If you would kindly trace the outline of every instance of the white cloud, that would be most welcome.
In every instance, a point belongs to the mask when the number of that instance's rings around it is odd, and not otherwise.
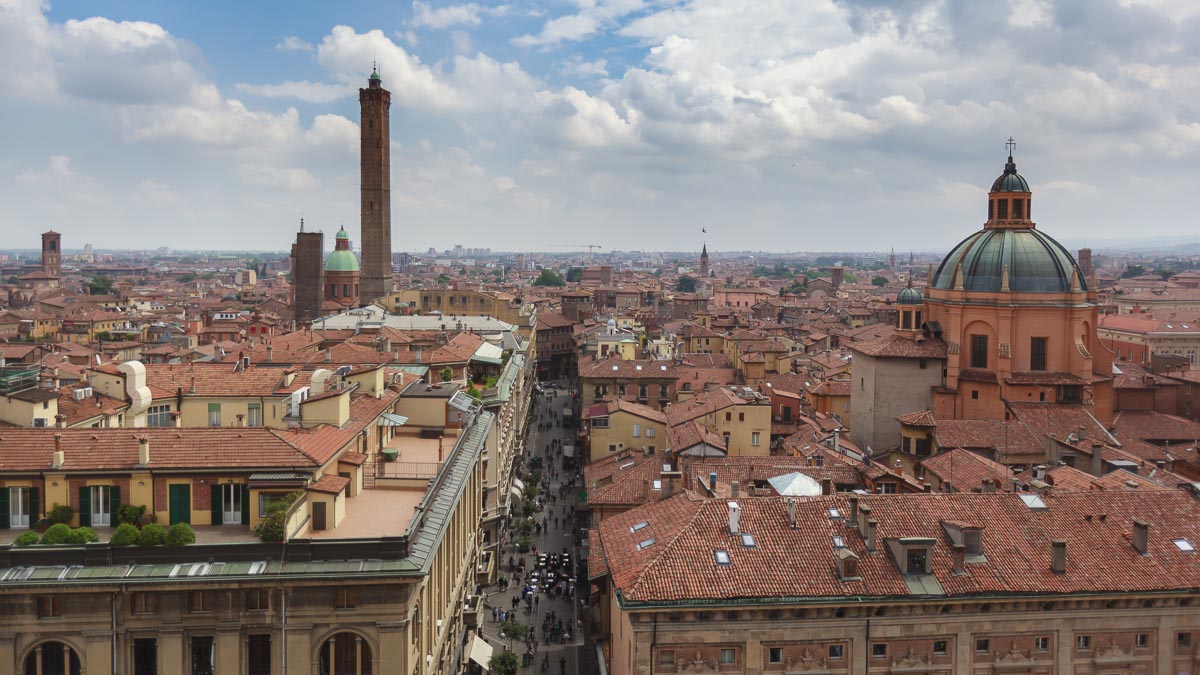
[[[141,181],[137,186],[134,192],[135,201],[142,205],[164,208],[178,205],[179,199],[177,192],[169,186],[148,178]]]
[[[450,35],[452,44],[456,52],[460,54],[469,54],[472,50],[472,41],[470,36],[467,32],[460,30],[454,30]]]
[[[546,22],[539,33],[522,35],[513,39],[513,44],[525,47],[553,47],[565,42],[575,42],[590,37],[605,28],[615,25],[618,19],[642,10],[647,6],[643,0],[576,0],[579,9],[576,13],[557,17]]]
[[[608,76],[607,59],[600,58],[590,61],[586,61],[578,54],[560,62],[559,71],[563,76],[590,78]]]
[[[302,39],[296,36],[288,36],[275,45],[276,50],[284,52],[310,52],[314,50],[314,46],[309,42]]]
[[[313,190],[320,187],[319,181],[306,169],[290,167],[279,167],[263,164],[239,164],[236,168],[237,175],[249,186],[276,188],[296,192]]]
[[[76,171],[71,165],[72,161],[69,156],[58,154],[49,156],[45,167],[40,169],[29,168],[15,175],[15,181],[25,192],[26,197],[32,196],[51,202],[93,202],[104,198],[106,192],[100,182],[91,176]]]
[[[268,98],[293,98],[312,103],[329,103],[356,94],[354,87],[347,85],[343,85],[304,81],[286,81],[275,84],[259,84],[237,83],[234,88],[240,92]]]
[[[413,15],[411,25],[424,28],[443,29],[457,25],[477,26],[481,23],[480,14],[481,9],[478,4],[473,3],[435,8],[428,3],[416,0],[412,3]]]

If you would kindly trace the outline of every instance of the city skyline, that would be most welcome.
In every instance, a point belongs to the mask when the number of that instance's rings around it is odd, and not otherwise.
[[[393,102],[393,251],[442,250],[446,231],[469,246],[514,251],[555,249],[585,237],[609,250],[657,250],[704,238],[713,250],[946,250],[982,223],[981,198],[1004,158],[1004,138],[1017,137],[1016,159],[1040,198],[1036,220],[1065,242],[1129,238],[1131,222],[1148,236],[1180,238],[1192,230],[1186,186],[1196,172],[1197,110],[1189,52],[1200,13],[1183,2],[1027,3],[961,10],[919,1],[894,10],[859,1],[786,8],[761,3],[739,10],[724,2],[423,3],[381,8],[355,4],[295,13],[264,6],[9,2],[0,3],[1,53],[11,66],[0,78],[7,155],[0,161],[0,218],[11,228],[56,229],[72,244],[134,249],[146,243],[199,250],[286,250],[303,213],[311,228],[332,231],[359,218],[356,92],[376,60]]]

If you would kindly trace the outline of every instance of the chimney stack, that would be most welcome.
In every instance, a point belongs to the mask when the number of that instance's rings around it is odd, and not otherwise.
[[[953,564],[953,574],[957,576],[965,574],[965,547],[961,544],[956,544],[952,546]]]
[[[55,448],[53,452],[51,468],[56,469],[61,469],[65,462],[65,455],[62,446],[62,434],[55,434],[54,437]]]
[[[269,362],[273,361],[273,345],[268,341],[266,348],[266,361]]]
[[[146,436],[140,436],[138,439],[139,450],[138,459],[138,463],[139,467],[145,467],[149,465],[150,461],[150,447],[149,438]]]
[[[859,499],[857,495],[853,495],[849,497],[849,503],[850,507],[849,516],[846,523],[851,527],[857,527],[858,523]]]
[[[877,526],[878,524],[876,520],[871,519],[866,521],[867,536],[866,539],[866,550],[869,552],[874,552],[876,547],[876,538]]]
[[[1149,524],[1136,518],[1133,522],[1133,536],[1132,541],[1134,549],[1141,555],[1147,555],[1148,547],[1148,540]]]
[[[1092,445],[1092,454],[1090,468],[1090,473],[1095,476],[1100,477],[1103,473],[1103,448],[1102,444],[1094,442]]]
[[[729,501],[731,502],[727,502],[729,525],[729,530],[731,534],[739,534],[740,514],[740,507],[737,502]]]
[[[1054,540],[1052,543],[1052,555],[1051,568],[1054,573],[1062,574],[1066,572],[1067,558],[1067,540]]]
[[[870,507],[864,504],[860,507],[857,522],[857,526],[861,535],[865,540],[866,536],[866,524],[869,519],[870,521],[871,511]]]
[[[732,481],[731,486],[731,497],[735,499],[740,498],[740,486],[739,481]]]
[[[717,477],[717,472],[709,472],[709,489],[714,491],[716,487]]]
[[[786,499],[786,504],[789,521],[792,529],[796,529],[797,525],[797,501],[793,498]]]

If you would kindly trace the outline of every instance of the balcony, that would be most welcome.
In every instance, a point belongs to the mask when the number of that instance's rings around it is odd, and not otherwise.
[[[495,571],[495,561],[493,551],[487,549],[481,553],[476,568],[476,584],[482,586],[490,585]]]

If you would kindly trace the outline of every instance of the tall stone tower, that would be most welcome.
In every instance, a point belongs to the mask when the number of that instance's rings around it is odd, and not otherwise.
[[[380,75],[374,70],[369,79],[369,87],[360,89],[360,141],[361,227],[362,259],[360,303],[366,305],[392,291],[391,223],[390,198],[390,135],[389,126],[390,92],[382,88]]]
[[[53,231],[42,232],[41,266],[43,274],[57,278],[61,278],[61,234]]]
[[[310,324],[321,315],[324,280],[323,253],[323,234],[319,232],[305,232],[302,219],[301,228],[291,249],[291,282],[293,318],[298,325]]]
[[[709,256],[707,251],[706,242],[702,248],[702,252],[700,258],[700,262],[699,275],[703,278],[708,277],[710,273],[709,264]]]

